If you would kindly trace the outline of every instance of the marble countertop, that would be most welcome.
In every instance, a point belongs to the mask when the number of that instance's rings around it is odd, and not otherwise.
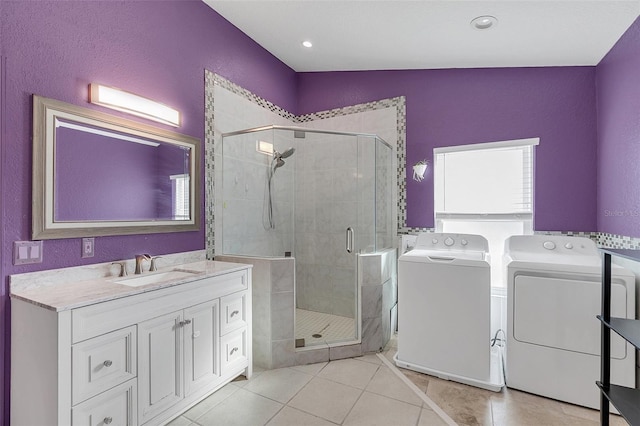
[[[70,276],[61,283],[59,279],[54,283],[48,283],[40,285],[22,285],[20,275],[11,276],[10,297],[28,302],[53,311],[63,311],[161,289],[241,270],[252,267],[251,265],[227,262],[203,260],[195,262],[175,265],[164,268],[160,268],[154,272],[146,272],[140,275],[130,275],[126,277],[111,276],[77,280]],[[160,278],[152,283],[134,287],[116,282],[139,278],[152,277],[157,274]],[[45,270],[39,274],[46,274]],[[188,273],[179,273],[186,270]]]

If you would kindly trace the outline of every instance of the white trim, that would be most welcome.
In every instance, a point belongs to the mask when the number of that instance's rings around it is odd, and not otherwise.
[[[437,212],[436,210],[435,214],[436,220],[474,220],[497,221],[524,221],[533,219],[533,213],[531,212],[498,213],[453,213]]]
[[[452,152],[477,150],[494,149],[500,149],[533,146],[539,145],[540,138],[527,138],[529,139],[524,139],[501,141],[496,142],[480,143],[445,147],[435,148],[433,149],[434,155]]]
[[[55,128],[61,127],[79,131],[86,132],[102,136],[119,139],[120,140],[156,147],[160,145],[159,143],[145,140],[128,136],[123,134],[116,133],[81,125],[63,121],[55,117]]]

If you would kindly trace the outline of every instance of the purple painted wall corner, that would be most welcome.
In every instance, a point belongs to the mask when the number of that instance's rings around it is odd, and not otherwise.
[[[598,116],[597,185],[597,231],[640,238],[640,151],[640,122],[637,115],[640,107],[640,22],[638,18],[599,64],[596,69],[597,103]]]

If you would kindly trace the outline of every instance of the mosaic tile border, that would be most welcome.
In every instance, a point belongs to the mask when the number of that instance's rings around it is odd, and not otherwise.
[[[205,241],[206,255],[207,259],[213,259],[215,248],[215,206],[214,179],[215,173],[214,166],[215,162],[214,153],[214,87],[217,75],[205,69],[205,163],[204,167],[205,175]]]
[[[604,248],[619,249],[625,249],[640,250],[640,238],[613,234],[607,233],[598,233],[598,239],[597,243],[600,247]]]
[[[391,98],[297,116],[263,98],[211,71],[205,69],[205,192],[206,198],[205,205],[207,225],[206,236],[207,259],[213,258],[215,249],[215,225],[214,172],[214,130],[215,110],[214,89],[216,85],[242,97],[253,103],[296,123],[306,123],[317,120],[394,107],[396,108],[397,139],[396,143],[397,171],[397,229],[405,229],[406,219],[406,100],[404,96]]]

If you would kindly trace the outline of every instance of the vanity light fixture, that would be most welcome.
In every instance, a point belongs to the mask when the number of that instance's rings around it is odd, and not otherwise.
[[[94,104],[103,106],[145,118],[176,127],[180,126],[180,114],[177,110],[147,98],[115,88],[93,83],[89,85],[89,102]]]
[[[473,19],[470,24],[474,29],[479,30],[486,30],[496,26],[498,22],[497,18],[493,16],[487,15],[483,15],[485,16],[480,16]]]

